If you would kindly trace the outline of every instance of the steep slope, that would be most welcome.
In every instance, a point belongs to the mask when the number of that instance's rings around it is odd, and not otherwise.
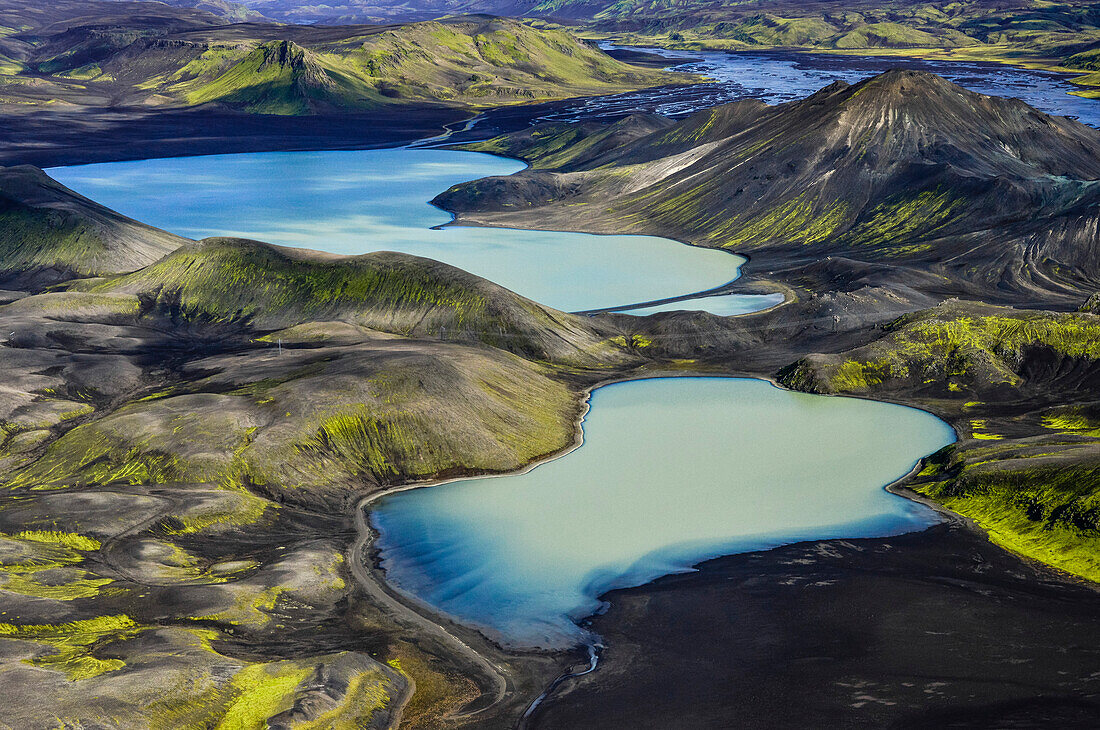
[[[289,41],[272,41],[262,44],[209,80],[200,77],[174,87],[173,93],[182,96],[186,103],[196,105],[215,102],[239,108],[252,113],[275,114],[304,114],[325,107],[371,107],[380,101],[376,91],[364,86],[357,90],[347,85],[342,87],[323,67],[316,55]]]
[[[799,102],[772,107],[748,101],[702,112],[595,157],[571,155],[586,142],[572,139],[555,146],[548,140],[562,130],[546,129],[535,147],[516,137],[480,145],[508,149],[534,166],[509,178],[490,178],[454,187],[435,201],[473,222],[652,232],[703,245],[793,258],[838,255],[862,261],[932,264],[950,278],[1011,296],[1091,291],[1100,276],[1100,186],[1100,132],[1067,119],[1047,116],[1019,101],[974,94],[931,74],[896,69],[852,87],[840,81]]]
[[[187,240],[124,217],[67,189],[33,166],[0,168],[0,280],[8,286],[42,286],[75,276],[92,276],[128,272],[150,264],[183,244]]]

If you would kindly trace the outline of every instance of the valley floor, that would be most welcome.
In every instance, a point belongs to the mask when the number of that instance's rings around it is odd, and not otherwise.
[[[0,143],[0,165],[30,164],[43,167],[150,158],[269,151],[333,149],[361,149],[396,146],[439,134],[444,125],[455,125],[473,115],[468,111],[437,106],[383,109],[357,115],[285,116],[233,114],[204,111],[148,112],[132,109],[104,111],[37,111],[33,113],[7,115],[4,119],[5,133]]]

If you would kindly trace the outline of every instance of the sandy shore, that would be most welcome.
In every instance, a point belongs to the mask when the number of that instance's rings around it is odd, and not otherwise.
[[[397,110],[386,109],[362,115],[316,116],[281,116],[214,113],[208,111],[150,112],[135,110],[39,111],[33,114],[9,114],[4,117],[5,133],[0,141],[0,166],[28,164],[44,167],[151,158],[268,151],[359,149],[396,146],[441,133],[446,125],[466,120],[473,112],[440,106],[411,106]]]
[[[530,727],[577,730],[592,728],[727,727],[776,728],[1093,727],[1100,708],[1094,670],[1100,657],[1100,609],[1092,589],[1052,577],[1049,573],[1021,563],[962,525],[946,523],[918,533],[878,539],[816,541],[707,561],[697,573],[665,577],[645,586],[606,594],[612,609],[591,624],[607,641],[598,672],[568,682],[541,705]]]

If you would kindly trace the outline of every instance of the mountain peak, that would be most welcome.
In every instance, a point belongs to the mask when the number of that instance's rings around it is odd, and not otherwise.
[[[293,41],[283,39],[268,42],[260,45],[258,49],[262,56],[262,67],[267,66],[287,67],[293,70],[300,70],[306,68],[306,50]]]
[[[739,251],[767,249],[805,253],[807,245],[864,260],[907,259],[952,262],[1026,293],[1034,261],[1058,263],[1043,275],[1053,280],[1077,270],[1096,276],[1096,222],[1100,191],[1100,132],[1063,117],[1051,117],[1018,100],[981,95],[925,72],[897,68],[855,85],[837,82],[807,99],[772,106],[733,104],[698,113],[586,161],[571,150],[586,150],[594,136],[569,140],[572,147],[554,147],[553,157],[528,154],[532,168],[510,178],[516,182],[466,183],[438,198],[436,203],[485,223],[508,226],[521,210],[526,224],[537,216],[541,227],[572,226],[581,214],[610,229],[666,235],[696,244]],[[990,262],[993,240],[1001,246]]]
[[[881,108],[900,107],[923,111],[925,120],[929,123],[935,123],[938,114],[942,113],[999,117],[1010,112],[1045,119],[1047,115],[1016,98],[987,95],[964,88],[941,76],[929,72],[903,68],[894,68],[852,86],[849,99],[859,98],[861,103]]]
[[[861,82],[856,86],[875,87],[903,91],[917,91],[949,88],[962,89],[941,76],[930,72],[901,67],[894,67]]]

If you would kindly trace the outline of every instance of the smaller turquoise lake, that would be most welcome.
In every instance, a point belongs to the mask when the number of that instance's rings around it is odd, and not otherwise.
[[[707,558],[811,539],[882,536],[922,529],[939,521],[934,511],[885,491],[883,487],[906,474],[922,458],[955,440],[949,425],[924,411],[872,401],[789,392],[761,380],[683,377],[633,381],[600,387],[592,395],[581,448],[522,474],[469,480],[388,495],[369,507],[382,562],[389,582],[508,645],[559,648],[591,640],[576,622],[600,609],[599,595],[612,588],[641,584],[663,575],[681,571]]]
[[[600,236],[576,233],[449,226],[441,230],[430,230],[449,222],[452,216],[427,202],[454,184],[486,176],[511,174],[525,167],[516,160],[469,152],[401,148],[379,150],[251,153],[106,163],[49,169],[48,174],[69,188],[127,216],[189,238],[232,236],[341,254],[361,254],[384,249],[437,259],[488,279],[533,300],[569,312],[648,302],[712,289],[735,279],[745,258],[721,251],[691,247],[661,237],[626,235]],[[746,312],[770,306],[759,296],[735,296],[678,303],[677,308]]]

